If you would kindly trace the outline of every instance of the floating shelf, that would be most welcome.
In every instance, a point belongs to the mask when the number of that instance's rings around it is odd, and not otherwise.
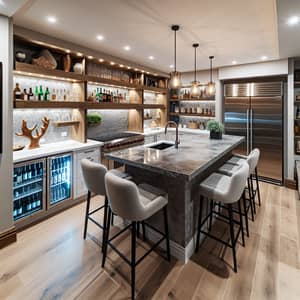
[[[52,124],[56,127],[61,127],[74,126],[78,126],[80,123],[80,121],[75,120],[73,121],[53,121]]]
[[[31,76],[35,76],[43,78],[47,78],[57,80],[69,81],[74,82],[80,82],[84,81],[84,76],[80,74],[77,74],[73,72],[66,72],[62,70],[50,70],[40,67],[39,66],[25,63],[16,62],[16,64],[14,74],[19,75]]]
[[[84,102],[74,101],[29,101],[18,100],[14,101],[14,108],[25,109],[43,109],[43,108],[47,109],[47,108],[51,109],[70,108],[79,109],[84,108],[85,104]]]
[[[215,116],[211,116],[202,114],[198,114],[194,113],[195,114],[191,113],[193,114],[189,113],[172,113],[171,111],[170,115],[173,116],[185,116],[196,117],[211,118],[215,118]]]
[[[85,104],[85,108],[88,109],[122,109],[128,110],[126,109],[135,109],[139,110],[143,109],[143,105],[142,104],[128,103],[116,103],[104,102],[100,103],[94,102],[86,102]]]
[[[203,99],[170,99],[171,102],[179,102],[184,101],[199,102],[215,102],[215,99],[207,99],[201,98]]]

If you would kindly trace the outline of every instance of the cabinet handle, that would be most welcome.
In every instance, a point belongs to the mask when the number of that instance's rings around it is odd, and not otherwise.
[[[91,153],[97,151],[93,149],[92,150],[88,150],[84,151],[85,155],[87,153]]]

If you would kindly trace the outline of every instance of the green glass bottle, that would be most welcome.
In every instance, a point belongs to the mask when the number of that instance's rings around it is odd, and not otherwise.
[[[50,101],[50,93],[48,87],[46,87],[46,90],[44,96],[44,101]]]
[[[39,94],[39,101],[42,101],[43,99],[43,94],[44,96],[42,85],[40,85]]]
[[[36,86],[35,89],[34,96],[34,100],[37,101],[39,100],[39,93],[38,86]]]

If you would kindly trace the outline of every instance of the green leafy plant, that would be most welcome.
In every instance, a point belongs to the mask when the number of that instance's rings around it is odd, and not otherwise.
[[[100,124],[102,120],[101,114],[93,112],[95,113],[88,113],[87,116],[87,122],[88,126],[95,126],[100,125]]]
[[[214,120],[210,120],[209,122],[208,120],[207,126],[207,130],[212,131],[210,132],[223,133],[224,131],[224,126],[223,124],[219,122]]]

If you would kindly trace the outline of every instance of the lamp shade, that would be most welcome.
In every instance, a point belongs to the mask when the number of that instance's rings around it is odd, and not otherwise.
[[[199,98],[201,94],[200,85],[199,87],[199,83],[198,81],[194,81],[192,82],[191,93],[192,97],[197,98]]]
[[[169,87],[173,89],[179,89],[181,86],[181,74],[179,72],[175,71],[173,72],[171,72],[171,77],[169,83]]]
[[[206,94],[210,96],[216,95],[215,94],[216,91],[215,84],[214,82],[209,82],[206,88]]]

